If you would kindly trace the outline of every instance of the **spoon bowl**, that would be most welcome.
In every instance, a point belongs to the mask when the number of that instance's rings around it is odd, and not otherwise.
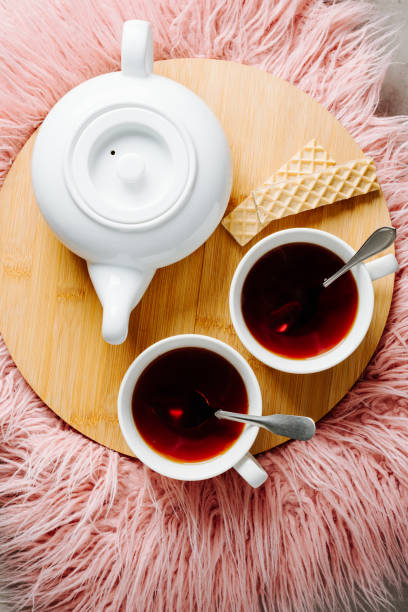
[[[177,396],[172,402],[170,398],[166,404],[162,406],[156,406],[154,410],[158,416],[171,426],[181,427],[187,430],[200,427],[212,417],[213,417],[216,410],[212,408],[205,394],[195,389],[192,393],[186,393],[184,397]]]

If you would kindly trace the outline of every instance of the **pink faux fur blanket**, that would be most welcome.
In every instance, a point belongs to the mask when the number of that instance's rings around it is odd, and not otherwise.
[[[91,442],[65,425],[39,400],[20,375],[3,343],[0,347],[0,561],[2,583],[15,610],[186,612],[192,611],[255,612],[262,604],[265,610],[310,612],[319,606],[346,611],[362,597],[365,610],[387,602],[389,585],[399,585],[407,575],[408,541],[408,351],[408,274],[405,267],[408,257],[408,121],[406,117],[381,118],[373,116],[390,56],[391,33],[369,4],[355,0],[328,2],[321,0],[104,0],[0,0],[0,161],[3,178],[19,149],[59,97],[83,79],[119,68],[121,27],[126,18],[145,18],[154,24],[156,59],[186,56],[221,58],[256,65],[300,86],[333,112],[375,162],[398,234],[397,253],[401,267],[388,324],[379,348],[364,376],[335,410],[318,427],[316,438],[309,444],[291,443],[260,457],[271,476],[264,487],[253,491],[233,472],[202,483],[180,483],[162,478],[135,461]]]

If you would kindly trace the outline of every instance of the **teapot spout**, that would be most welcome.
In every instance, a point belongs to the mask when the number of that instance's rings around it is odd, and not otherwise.
[[[103,308],[102,336],[109,343],[115,345],[121,344],[127,338],[129,317],[133,309],[141,299],[156,270],[141,270],[134,268],[122,267],[88,262],[88,269],[90,277]]]

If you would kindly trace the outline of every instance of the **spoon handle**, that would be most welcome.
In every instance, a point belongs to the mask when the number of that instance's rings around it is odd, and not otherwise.
[[[346,272],[353,266],[382,251],[392,244],[395,240],[396,232],[395,228],[389,227],[382,227],[373,232],[360,248],[343,267],[330,277],[323,282],[323,286],[326,288]]]
[[[238,422],[253,424],[264,428],[273,433],[290,438],[307,441],[312,438],[315,432],[315,423],[311,418],[302,416],[281,414],[266,415],[262,416],[248,415],[221,410],[217,410],[214,415],[218,418],[230,420]]]

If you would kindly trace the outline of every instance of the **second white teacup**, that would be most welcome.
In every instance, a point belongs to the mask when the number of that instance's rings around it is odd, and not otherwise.
[[[249,452],[258,432],[258,426],[246,425],[239,436],[227,450],[205,461],[176,461],[163,455],[145,441],[137,427],[132,413],[132,399],[134,390],[139,377],[154,360],[170,351],[183,348],[202,348],[220,355],[232,365],[241,377],[246,389],[248,401],[248,414],[262,415],[262,400],[260,388],[254,372],[242,356],[230,346],[212,337],[192,334],[186,334],[166,338],[154,344],[141,353],[130,366],[121,383],[118,399],[118,414],[121,431],[129,447],[137,457],[152,469],[168,477],[183,480],[200,480],[214,477],[233,467],[252,487],[257,487],[264,483],[268,475],[258,462]]]
[[[251,354],[267,365],[285,372],[303,374],[316,372],[328,369],[338,364],[348,357],[360,345],[368,330],[372,319],[374,304],[374,294],[372,281],[398,270],[398,264],[394,255],[389,254],[365,264],[356,265],[351,271],[356,282],[358,294],[358,306],[354,322],[346,335],[339,343],[329,350],[316,356],[304,358],[290,358],[276,354],[261,345],[251,333],[245,322],[241,305],[243,286],[248,274],[257,261],[267,253],[280,246],[292,243],[310,243],[324,247],[337,255],[344,261],[348,261],[354,254],[355,250],[343,240],[334,235],[324,231],[308,228],[293,228],[274,233],[257,243],[241,260],[235,272],[231,283],[229,300],[230,312],[234,328],[241,341]]]

